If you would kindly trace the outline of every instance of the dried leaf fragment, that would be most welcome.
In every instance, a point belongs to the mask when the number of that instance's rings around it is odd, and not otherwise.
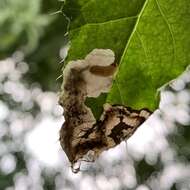
[[[76,163],[78,160],[88,158],[86,159],[94,160],[101,152],[117,145],[123,140],[129,138],[142,123],[150,116],[151,112],[146,109],[139,110],[139,111],[119,105],[104,104],[104,110],[99,121],[96,121],[90,108],[87,107],[84,102],[87,97],[96,97],[103,93],[108,92],[110,89],[114,78],[114,74],[117,68],[114,63],[115,58],[113,50],[95,49],[90,53],[88,54],[84,60],[71,61],[67,65],[64,71],[64,79],[62,87],[62,92],[60,96],[60,103],[64,109],[64,113],[65,121],[60,131],[60,142],[63,149],[67,155],[72,165]]]

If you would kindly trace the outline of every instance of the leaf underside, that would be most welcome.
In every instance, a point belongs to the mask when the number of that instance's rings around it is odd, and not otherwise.
[[[104,98],[91,98],[87,105],[92,108],[93,113],[100,113],[102,109],[100,105],[106,103],[124,105],[138,110],[146,108],[152,111],[158,108],[159,102],[159,89],[166,84],[181,74],[189,64],[190,60],[190,0],[103,0],[66,0],[64,7],[64,12],[71,20],[69,34],[71,45],[66,62],[73,60],[82,59],[95,48],[104,49],[110,49],[114,51],[116,58],[116,64],[118,64],[118,71],[115,77],[112,87],[107,96],[103,95]],[[99,114],[94,114],[97,119]]]

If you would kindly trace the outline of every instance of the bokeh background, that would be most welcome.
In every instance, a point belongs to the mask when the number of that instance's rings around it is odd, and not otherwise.
[[[127,142],[123,142],[117,147],[105,152],[99,157],[95,163],[82,163],[80,172],[76,174],[72,173],[70,165],[66,156],[59,145],[59,130],[64,120],[62,116],[63,109],[58,105],[58,93],[62,81],[61,77],[63,62],[69,46],[66,32],[68,20],[66,19],[61,11],[61,2],[54,0],[34,0],[30,1],[16,0],[0,0],[0,190],[117,190],[190,190],[190,71],[186,71],[169,85],[163,88],[161,96],[160,110],[157,110],[137,131]]]

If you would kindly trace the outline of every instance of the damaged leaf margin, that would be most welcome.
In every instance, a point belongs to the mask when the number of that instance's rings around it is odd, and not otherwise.
[[[136,130],[151,114],[151,113],[148,109],[134,110],[128,107],[125,107],[121,105],[111,105],[108,103],[104,103],[102,115],[99,120],[96,120],[90,108],[85,105],[85,101],[87,97],[97,97],[102,93],[110,92],[109,91],[112,85],[117,68],[115,62],[115,56],[113,51],[109,49],[95,49],[88,54],[84,60],[70,61],[66,66],[64,70],[64,77],[60,99],[60,103],[64,109],[64,113],[65,121],[60,131],[60,142],[63,149],[67,155],[72,166],[80,160],[93,161],[99,156],[101,152],[117,145],[123,140],[129,138]]]
[[[63,11],[71,20],[71,24],[68,32],[71,43],[71,45],[66,62],[73,60],[83,59],[87,54],[95,48],[110,49],[114,51],[117,63],[120,63],[120,68],[115,79],[118,83],[113,83],[112,88],[109,92],[105,102],[109,102],[113,104],[125,105],[138,110],[145,107],[152,111],[158,108],[159,104],[159,89],[181,74],[189,64],[190,58],[189,54],[190,40],[190,17],[189,0],[174,1],[156,0],[137,0],[133,1],[129,0],[105,0],[103,4],[101,0],[90,1],[84,0],[66,0]],[[97,110],[95,106],[98,98],[91,97],[91,111],[93,106],[95,111]]]

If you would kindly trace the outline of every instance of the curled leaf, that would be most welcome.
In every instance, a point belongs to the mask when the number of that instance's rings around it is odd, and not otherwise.
[[[69,62],[64,70],[64,75],[63,92],[60,97],[60,103],[63,107],[65,120],[60,132],[60,142],[71,163],[74,165],[80,160],[92,161],[99,156],[101,152],[117,145],[123,140],[129,138],[142,123],[150,116],[151,112],[146,109],[139,110],[139,111],[120,105],[111,105],[107,103],[103,105],[103,112],[99,120],[97,121],[90,108],[85,105],[85,101],[87,97],[96,97],[103,93],[108,92],[111,87],[116,69],[113,65],[114,61],[114,54],[112,50],[95,49],[82,60],[73,61]],[[96,71],[93,69],[96,68]]]

